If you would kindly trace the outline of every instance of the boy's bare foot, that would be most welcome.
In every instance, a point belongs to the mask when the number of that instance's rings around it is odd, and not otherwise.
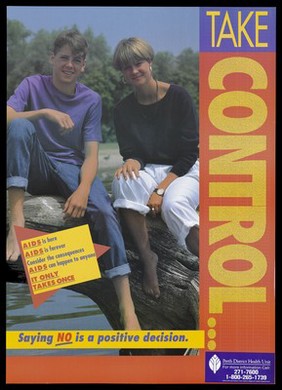
[[[17,261],[17,260],[20,255],[20,251],[15,231],[14,226],[19,226],[24,227],[24,221],[18,221],[18,222],[12,225],[9,231],[6,242],[6,260],[9,261]]]
[[[143,266],[143,289],[145,293],[155,298],[159,298],[160,294],[160,292],[157,273],[157,269],[158,257],[152,250],[150,256],[146,257],[146,259],[142,258],[141,259]]]
[[[119,305],[120,317],[122,325],[125,330],[141,330],[141,329],[135,310],[134,303],[132,299],[128,275],[123,275],[121,276],[117,276],[112,279],[114,287],[118,297]]]
[[[140,325],[137,317],[135,313],[131,314],[133,315],[127,316],[123,316],[121,320],[122,324],[123,324],[124,330],[141,330],[141,326]]]

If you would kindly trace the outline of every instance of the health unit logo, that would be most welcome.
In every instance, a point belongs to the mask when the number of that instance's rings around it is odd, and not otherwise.
[[[221,361],[219,357],[215,354],[209,359],[209,367],[210,369],[214,374],[220,369],[221,365]]]
[[[274,354],[270,353],[257,353],[225,352],[206,352],[205,373],[205,378],[206,382],[221,383],[219,382],[242,383],[262,383],[266,384],[274,383]]]

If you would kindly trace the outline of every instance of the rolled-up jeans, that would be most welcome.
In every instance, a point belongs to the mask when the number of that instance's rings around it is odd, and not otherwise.
[[[80,167],[69,163],[64,163],[49,157],[42,147],[36,134],[36,130],[31,121],[24,119],[14,119],[10,124],[8,128],[7,141],[7,188],[14,187],[22,188],[29,193],[33,195],[59,195],[66,199],[77,189],[80,179]],[[127,261],[126,253],[123,239],[116,211],[113,209],[110,198],[100,179],[96,177],[91,187],[85,216],[88,222],[93,241],[98,244],[109,246],[110,248],[99,260],[103,265],[105,276],[108,278],[125,275],[130,273],[130,267]]]

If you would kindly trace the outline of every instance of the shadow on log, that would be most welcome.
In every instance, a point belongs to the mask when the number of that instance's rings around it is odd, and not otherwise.
[[[123,229],[128,261],[131,267],[130,281],[133,299],[138,317],[143,330],[198,330],[199,292],[199,284],[198,259],[187,250],[179,248],[176,241],[160,218],[147,217],[147,221],[152,249],[159,256],[158,273],[161,295],[159,299],[153,299],[142,292],[142,268],[135,250],[128,238],[128,234]],[[27,194],[24,205],[24,210],[27,228],[34,229],[50,233],[87,223],[84,219],[67,221],[63,219],[63,199],[55,196],[31,196]],[[90,281],[67,287],[69,289],[85,295],[92,299],[100,308],[106,317],[113,329],[122,329],[119,317],[118,302],[111,280],[102,278],[97,280]],[[120,354],[168,355],[181,354],[195,354],[198,352],[192,349],[184,350],[171,349],[167,350],[156,349],[152,350],[145,349],[143,350],[121,350]],[[7,282],[27,283],[21,261],[13,263],[7,263]],[[99,263],[103,260],[101,256]]]

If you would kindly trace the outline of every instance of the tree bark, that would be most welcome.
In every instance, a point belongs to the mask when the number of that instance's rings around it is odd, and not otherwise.
[[[198,330],[199,298],[199,267],[198,258],[191,254],[188,250],[180,248],[160,217],[155,218],[147,216],[147,220],[151,245],[153,250],[159,256],[158,273],[161,295],[159,299],[154,299],[145,294],[142,289],[142,268],[134,247],[130,241],[128,233],[123,229],[128,261],[131,267],[130,282],[135,307],[142,329],[155,330]],[[34,229],[49,233],[77,226],[85,223],[85,219],[73,220],[63,220],[63,198],[54,196],[31,196],[27,194],[25,199],[24,210],[27,228]],[[113,329],[122,329],[119,317],[118,303],[112,283],[104,278],[74,285],[67,288],[90,297],[100,308],[108,320]],[[8,264],[7,273],[8,282],[26,282],[22,264]],[[169,354],[194,354],[198,351],[190,350],[145,350],[121,351],[121,354],[152,354],[156,355]]]

